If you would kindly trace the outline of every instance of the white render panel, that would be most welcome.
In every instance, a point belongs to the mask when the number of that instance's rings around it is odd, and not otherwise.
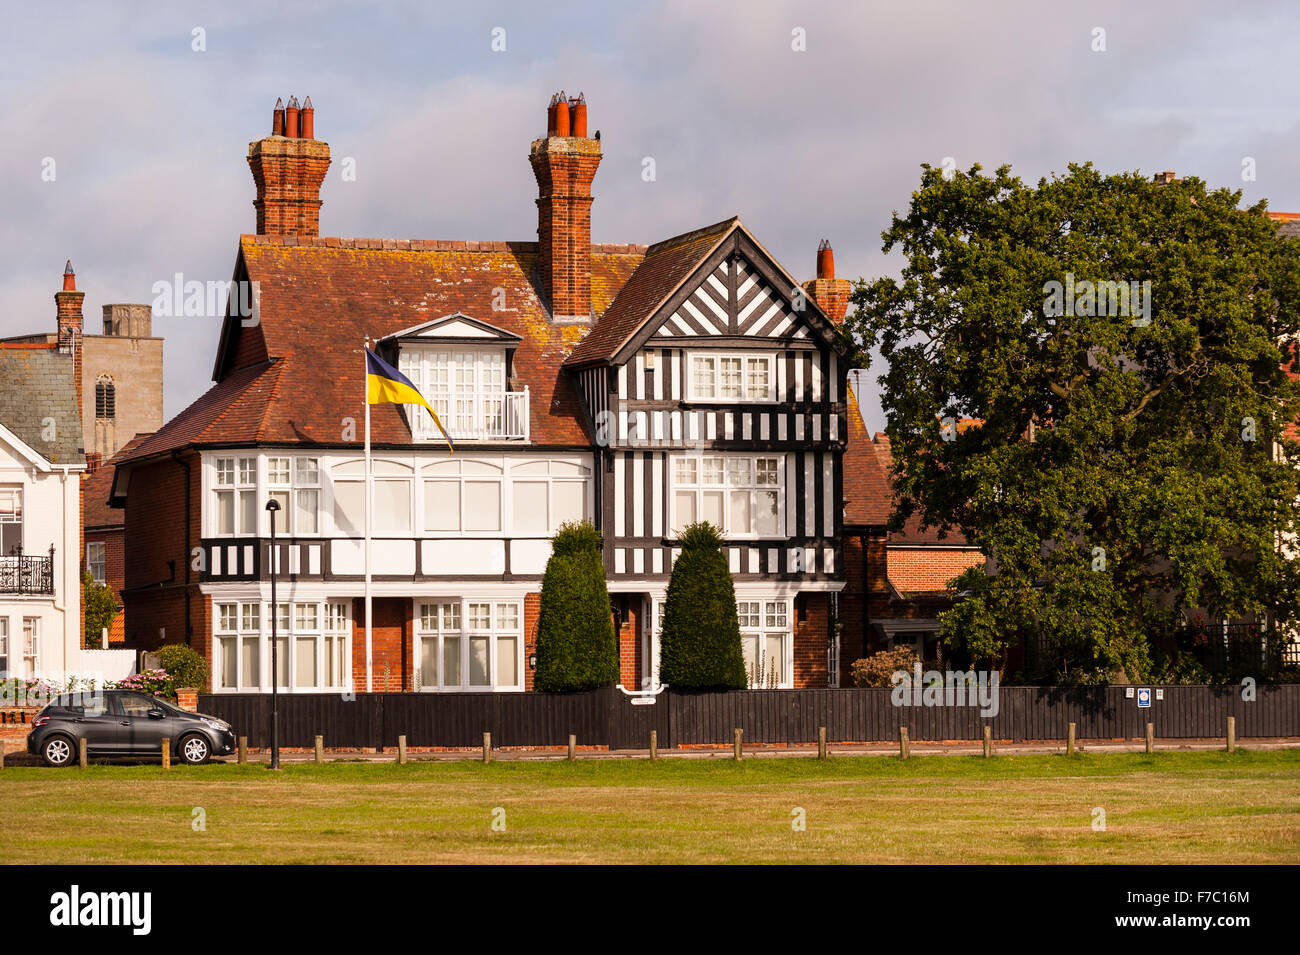
[[[414,575],[416,570],[415,540],[373,540],[371,547],[371,570],[373,575]],[[334,574],[364,574],[364,540],[339,538],[331,541],[331,569]],[[447,573],[468,572],[462,562],[442,571],[430,569],[427,563],[424,568],[426,573]],[[501,541],[453,541],[439,543],[450,544],[468,543],[475,544],[495,543],[500,550]],[[424,541],[425,555],[429,556],[431,546],[440,542]],[[446,554],[447,550],[440,550],[439,554]]]
[[[518,539],[510,542],[510,565],[512,575],[543,575],[552,550],[552,542],[548,539],[534,540]]]

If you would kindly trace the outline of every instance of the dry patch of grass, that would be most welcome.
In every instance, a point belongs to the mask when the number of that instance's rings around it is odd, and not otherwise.
[[[213,765],[204,767],[94,766],[87,771],[13,768],[0,772],[0,854],[9,863],[62,862],[108,863],[735,862],[932,862],[977,863],[1091,862],[1300,863],[1300,751],[1134,754],[929,758],[906,761],[885,758],[717,760],[450,763],[446,762],[295,764],[276,774],[261,766]],[[1105,831],[1092,828],[1097,807],[1105,811]],[[206,830],[194,829],[195,810],[201,810]],[[807,824],[802,832],[791,826],[800,814]]]

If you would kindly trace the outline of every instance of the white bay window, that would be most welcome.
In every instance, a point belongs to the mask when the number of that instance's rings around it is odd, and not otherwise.
[[[672,482],[672,528],[677,533],[696,521],[707,521],[719,529],[725,537],[781,537],[784,496],[784,462],[780,456],[717,455],[713,456],[678,456],[673,459]]]
[[[520,604],[516,601],[499,601],[471,598],[442,599],[418,604],[415,662],[420,688],[427,691],[502,690],[522,690],[523,648]]]

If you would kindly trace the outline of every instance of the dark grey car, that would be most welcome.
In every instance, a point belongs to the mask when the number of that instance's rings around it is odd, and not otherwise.
[[[170,740],[170,751],[187,764],[201,764],[214,755],[227,755],[235,750],[235,738],[230,726],[222,720],[183,710],[158,698],[141,692],[124,690],[106,690],[97,692],[67,693],[56,698],[35,716],[27,741],[27,752],[40,755],[48,766],[66,766],[76,762],[80,739],[86,739],[87,755],[122,757],[160,757],[162,739]]]

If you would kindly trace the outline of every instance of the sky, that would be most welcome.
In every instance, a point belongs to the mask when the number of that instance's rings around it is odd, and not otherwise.
[[[329,142],[334,162],[322,190],[322,235],[436,239],[531,240],[536,237],[536,187],[527,158],[529,143],[544,133],[546,104],[552,92],[586,93],[590,129],[601,129],[604,158],[594,184],[593,241],[650,243],[736,214],[797,279],[812,278],[819,239],[832,241],[838,278],[896,275],[901,261],[882,249],[881,234],[918,185],[921,164],[996,167],[1006,162],[1027,183],[1087,160],[1105,172],[1170,170],[1242,191],[1245,204],[1266,197],[1273,210],[1300,211],[1300,66],[1293,54],[1295,14],[1287,3],[1153,2],[794,2],[482,3],[76,3],[19,5],[4,0],[0,79],[0,337],[53,329],[64,260],[73,261],[89,330],[98,331],[103,303],[150,302],[157,281],[230,279],[239,235],[256,229],[246,144],[268,135],[275,99],[312,96],[317,138]],[[154,316],[165,343],[165,418],[171,418],[209,387],[220,318]],[[873,384],[862,409],[870,431],[885,427]],[[654,158],[654,181],[643,179],[644,158]]]

